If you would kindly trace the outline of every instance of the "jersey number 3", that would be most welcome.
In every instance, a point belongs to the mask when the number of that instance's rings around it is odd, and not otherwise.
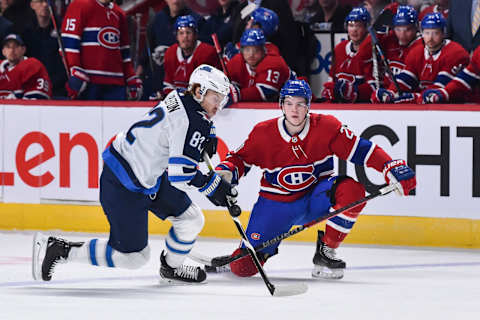
[[[155,108],[149,112],[149,115],[153,115],[152,119],[147,120],[143,120],[136,123],[131,126],[127,132],[126,136],[126,140],[131,144],[133,144],[136,138],[132,132],[133,129],[138,127],[149,128],[150,128],[159,122],[163,119],[165,115],[163,109],[161,108]]]

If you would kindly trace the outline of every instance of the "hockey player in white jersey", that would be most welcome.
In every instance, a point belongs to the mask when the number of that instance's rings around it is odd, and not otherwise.
[[[215,173],[205,175],[196,168],[204,151],[211,155],[216,152],[216,140],[211,119],[228,102],[229,80],[222,72],[208,65],[201,65],[195,69],[190,78],[188,90],[183,94],[173,91],[161,102],[125,131],[119,133],[111,144],[103,153],[104,165],[100,180],[100,202],[110,225],[109,239],[94,239],[84,242],[71,242],[58,238],[36,233],[33,244],[32,271],[34,279],[47,281],[51,280],[56,264],[60,262],[81,262],[98,266],[136,269],[146,264],[150,255],[148,240],[147,215],[148,209],[162,220],[168,219],[172,224],[165,241],[166,247],[160,257],[160,277],[168,282],[180,282],[200,283],[205,281],[206,275],[202,268],[182,265],[204,224],[204,217],[200,208],[194,204],[183,190],[195,187],[217,206],[227,206],[227,197],[235,196],[230,184]]]

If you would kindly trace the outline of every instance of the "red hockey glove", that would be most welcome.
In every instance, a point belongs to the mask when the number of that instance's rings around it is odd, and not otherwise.
[[[228,161],[224,161],[217,165],[216,169],[215,167],[215,172],[220,175],[223,179],[230,183],[233,187],[234,186],[238,185],[238,172],[235,167],[232,163]]]
[[[391,185],[395,185],[397,194],[402,195],[408,195],[411,190],[415,188],[416,184],[415,172],[411,168],[407,166],[405,160],[392,160],[385,163],[384,166],[383,172],[386,182]]]
[[[138,76],[133,76],[127,80],[127,94],[128,100],[134,100],[138,101],[141,97],[143,92],[143,84],[141,80]]]
[[[228,101],[227,106],[231,105],[232,104],[237,103],[241,100],[241,96],[240,89],[238,86],[238,85],[231,83],[230,86],[229,103]]]
[[[71,69],[71,75],[66,84],[65,85],[65,89],[66,87],[68,97],[72,99],[77,99],[80,94],[85,90],[87,85],[90,80],[86,73],[74,67],[74,68]]]
[[[338,99],[342,102],[346,102],[351,103],[355,102],[358,96],[357,89],[353,82],[345,79],[338,79],[335,84],[334,90],[335,96]]]
[[[449,100],[448,93],[443,89],[428,89],[423,91],[422,96],[422,103],[425,104],[445,103]]]
[[[324,84],[324,87],[320,96],[328,102],[332,102],[334,99],[334,86],[332,82],[328,82]]]
[[[389,90],[383,88],[379,88],[373,92],[370,99],[372,103],[391,103],[394,99],[394,93]]]
[[[396,98],[392,101],[396,104],[407,104],[418,103],[420,99],[420,104],[421,102],[421,94],[419,93],[403,93]]]

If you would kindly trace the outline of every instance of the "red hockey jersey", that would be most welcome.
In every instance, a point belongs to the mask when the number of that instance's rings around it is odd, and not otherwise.
[[[406,67],[397,77],[398,82],[401,89],[406,92],[419,92],[425,89],[432,88],[443,88],[452,80],[457,73],[469,63],[469,55],[462,46],[455,42],[449,40],[445,40],[445,45],[436,54],[431,55],[428,50],[424,45],[417,46],[409,52],[405,60]],[[389,89],[393,91],[397,91],[392,84]]]
[[[128,28],[125,14],[121,8],[112,2],[104,5],[97,0],[75,0],[68,6],[62,27],[62,40],[64,44],[69,68],[77,68],[88,75],[92,83],[99,84],[125,85],[127,80],[135,76],[130,55],[130,45],[128,34]]]
[[[427,14],[431,13],[440,12],[447,20],[449,11],[448,9],[443,10],[439,10],[439,9],[438,5],[431,5],[422,10],[419,15],[419,21],[421,21]]]
[[[0,99],[51,99],[52,90],[52,85],[46,69],[42,63],[38,59],[24,57],[24,60],[20,61],[17,65],[11,66],[7,59],[0,62]]]
[[[278,55],[272,55],[268,54],[259,62],[254,71],[245,61],[241,53],[234,56],[228,63],[226,67],[231,81],[240,87],[240,97],[241,101],[272,101],[277,99],[280,90],[284,84],[290,77],[290,69],[282,57]]]
[[[219,61],[214,47],[205,43],[198,41],[197,42],[196,46],[191,56],[185,59],[182,54],[181,48],[176,43],[168,48],[165,54],[164,63],[165,76],[163,84],[164,88],[163,90],[165,95],[176,89],[187,89],[189,80],[191,74],[195,68],[202,64],[207,64],[220,69]]]
[[[228,154],[225,160],[220,165],[228,168],[238,177],[243,177],[254,164],[263,170],[260,188],[260,196],[277,201],[290,202],[299,199],[313,188],[319,180],[328,178],[334,174],[334,154],[341,159],[348,160],[358,165],[365,165],[381,172],[385,163],[392,159],[383,150],[370,141],[357,136],[333,116],[320,114],[309,114],[304,130],[297,135],[291,136],[285,129],[283,117],[267,120],[256,125],[240,148]]]

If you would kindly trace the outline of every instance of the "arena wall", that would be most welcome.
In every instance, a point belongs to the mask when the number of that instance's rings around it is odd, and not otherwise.
[[[480,106],[468,105],[440,105],[422,106],[314,104],[311,112],[334,114],[356,134],[370,139],[385,149],[394,158],[406,158],[417,174],[418,186],[414,195],[402,198],[392,194],[375,199],[368,203],[346,243],[480,248]],[[128,127],[134,119],[145,113],[154,103],[104,102],[59,102],[18,101],[3,103],[0,108],[0,230],[56,230],[90,232],[107,232],[108,225],[98,202],[98,180],[102,166],[101,153],[116,132]],[[214,119],[220,141],[218,156],[213,157],[215,163],[225,156],[227,150],[239,146],[257,122],[281,115],[277,104],[259,103],[244,103],[224,111]],[[239,238],[227,212],[215,207],[193,189],[189,194],[204,210],[207,222],[201,235],[206,237]],[[239,203],[244,211],[240,220],[245,224],[257,196],[260,170],[252,170],[239,187]],[[384,182],[381,174],[371,169],[365,169],[336,161],[336,169],[360,180],[371,190]],[[150,219],[150,232],[156,234],[165,234],[170,225],[159,220],[152,215]],[[316,227],[290,238],[297,241],[314,241]]]

